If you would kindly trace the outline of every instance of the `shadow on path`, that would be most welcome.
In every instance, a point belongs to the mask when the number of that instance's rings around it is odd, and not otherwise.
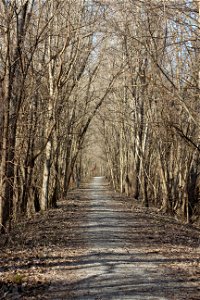
[[[58,210],[51,211],[46,215],[40,216],[27,224],[27,235],[21,236],[17,232],[13,239],[13,248],[12,257],[5,252],[3,259],[4,263],[0,268],[1,275],[9,274],[12,268],[12,273],[28,274],[29,278],[39,274],[44,282],[44,290],[37,292],[35,286],[31,287],[31,283],[24,287],[21,296],[26,295],[26,299],[77,299],[81,300],[100,299],[104,300],[111,299],[117,300],[130,299],[200,299],[199,235],[199,231],[195,232],[188,228],[161,218],[139,209],[132,211],[126,206],[122,197],[113,194],[102,177],[96,177],[90,184],[71,194],[71,199],[64,201]],[[8,293],[6,299],[15,299]],[[16,247],[15,238],[19,242]],[[16,294],[20,297],[20,291]]]

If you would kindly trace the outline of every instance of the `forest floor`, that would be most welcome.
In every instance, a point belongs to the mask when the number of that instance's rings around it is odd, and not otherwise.
[[[58,204],[60,208],[36,215],[33,220],[19,223],[9,237],[9,241],[3,246],[5,237],[0,237],[0,299],[49,299],[56,300],[63,299],[96,300],[153,299],[193,299],[200,300],[200,229],[187,225],[181,224],[169,217],[161,215],[152,209],[145,210],[131,200],[112,192],[101,177],[96,177],[90,184],[70,193],[67,199]]]

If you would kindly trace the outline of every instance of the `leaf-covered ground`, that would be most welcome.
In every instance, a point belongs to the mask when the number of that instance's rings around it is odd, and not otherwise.
[[[131,200],[123,197],[110,191],[102,178],[95,178],[90,184],[70,194],[67,200],[61,202],[58,209],[49,211],[43,214],[38,214],[33,220],[19,223],[9,237],[0,236],[0,299],[71,299],[88,300],[97,299],[108,300],[139,299],[143,300],[148,299],[200,299],[200,229],[187,225],[183,225],[166,216],[162,216],[150,209],[146,211]]]

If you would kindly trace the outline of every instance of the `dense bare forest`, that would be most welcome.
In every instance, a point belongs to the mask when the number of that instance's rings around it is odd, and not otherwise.
[[[42,1],[38,0],[10,1],[1,0],[0,5],[0,188],[0,218],[1,230],[5,232],[19,219],[56,206],[58,201],[64,197],[70,188],[93,175],[105,175],[115,190],[137,199],[145,206],[155,206],[161,211],[175,215],[183,221],[190,222],[198,221],[200,216],[200,58],[200,2],[184,0],[177,1],[135,0],[117,1],[107,0],[62,0]]]

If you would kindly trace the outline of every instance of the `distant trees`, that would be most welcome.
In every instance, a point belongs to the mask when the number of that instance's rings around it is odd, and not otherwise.
[[[121,62],[123,71],[115,85],[112,96],[111,105],[116,108],[111,110],[108,106],[100,131],[104,140],[105,145],[104,149],[109,168],[110,178],[115,189],[123,191],[143,201],[145,206],[154,204],[163,211],[173,213],[184,220],[189,221],[195,214],[199,215],[200,200],[199,187],[200,176],[199,155],[200,114],[199,99],[199,32],[199,1],[189,2],[185,1],[178,2],[172,1],[164,1],[160,4],[156,1],[137,1],[109,2],[107,10],[112,17],[107,19],[108,25],[115,39],[113,43],[114,53]]]
[[[62,0],[42,1],[29,0],[19,1],[2,1],[0,3],[0,132],[1,136],[0,143],[0,222],[2,231],[11,226],[12,221],[22,216],[31,215],[37,211],[57,206],[57,200],[66,195],[72,181],[79,185],[81,177],[95,173],[96,164],[88,157],[91,130],[89,130],[92,123],[98,132],[97,141],[103,152],[101,159],[105,161],[103,168],[115,189],[142,200],[145,206],[155,205],[163,211],[176,214],[187,221],[199,214],[200,206],[199,144],[200,124],[199,90],[200,86],[199,56],[199,27],[200,5],[198,1],[113,1],[66,1]]]
[[[13,220],[18,218],[22,215],[30,215],[36,211],[45,210],[50,207],[56,207],[58,199],[66,193],[73,175],[78,156],[82,148],[87,130],[94,116],[102,104],[116,77],[115,73],[111,72],[104,81],[104,89],[99,89],[98,83],[101,70],[106,55],[105,44],[105,34],[98,34],[102,16],[100,5],[84,1],[26,1],[0,1],[0,29],[1,33],[0,64],[1,101],[0,120],[0,130],[2,138],[0,142],[0,160],[1,164],[0,183],[0,222],[3,232]]]

